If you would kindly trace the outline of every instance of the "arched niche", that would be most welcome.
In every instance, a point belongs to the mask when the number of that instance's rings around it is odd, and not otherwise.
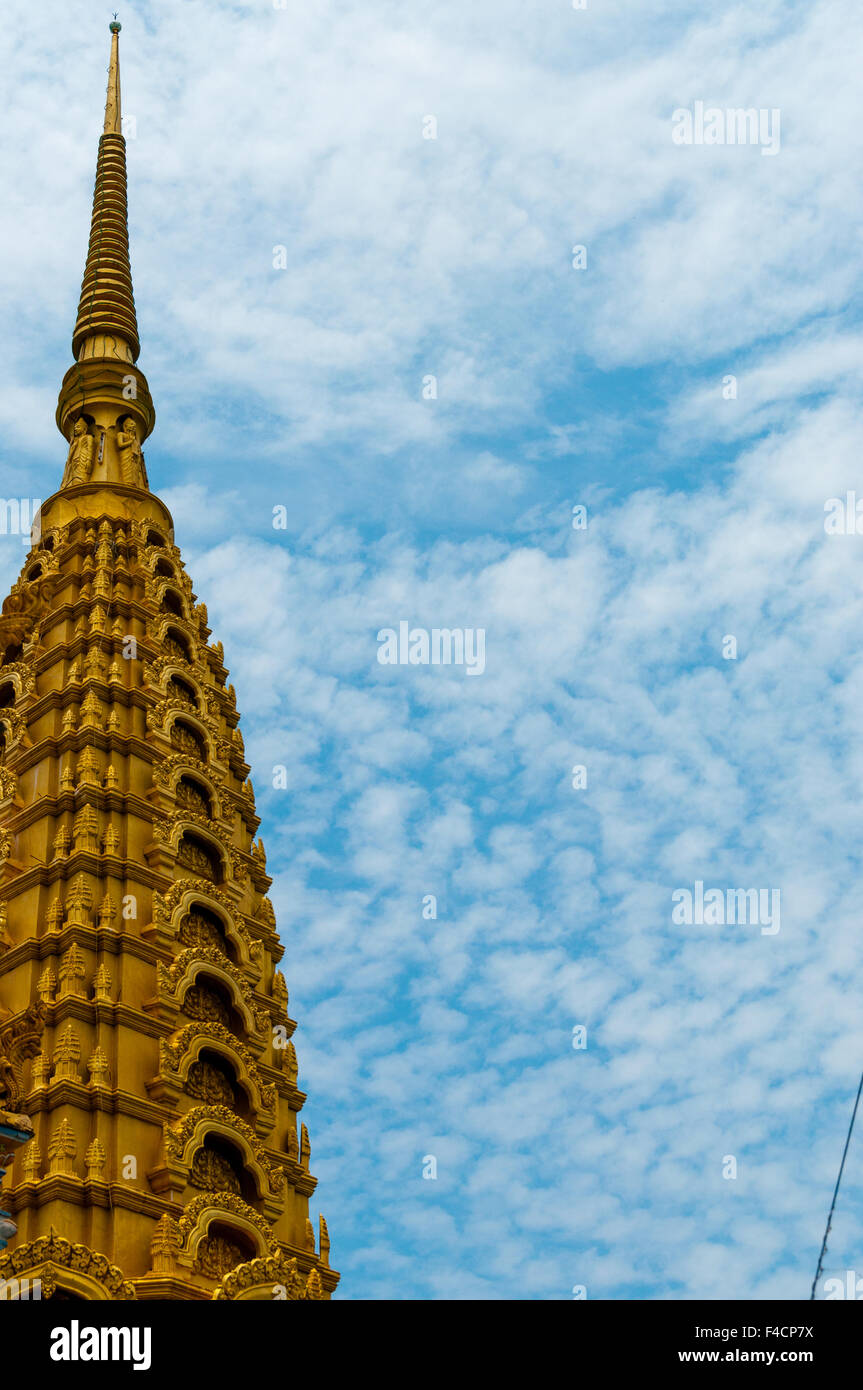
[[[175,795],[177,806],[194,814],[202,815],[211,820],[215,818],[213,794],[210,789],[204,781],[188,773],[182,773],[177,779],[175,786]]]
[[[234,982],[218,973],[209,962],[194,962],[189,966],[188,979],[179,985],[180,1009],[192,1022],[218,1024],[242,1038],[255,1029],[248,1008],[240,995]]]
[[[167,677],[165,684],[165,694],[167,698],[180,701],[186,708],[197,714],[200,710],[200,696],[193,682],[184,676],[171,671]]]
[[[174,990],[181,1009],[194,1022],[219,1024],[241,1039],[256,1032],[256,1021],[249,1001],[251,994],[240,972],[234,968],[226,956],[223,969],[217,959],[213,960],[213,947],[186,950],[174,967],[178,972]],[[212,995],[215,1002],[213,1008],[208,1012],[207,992]],[[198,987],[198,994],[189,998],[189,990]],[[186,1008],[187,1001],[192,1005],[193,1012]]]
[[[166,1133],[166,1149],[188,1170],[190,1187],[200,1186],[208,1193],[227,1193],[240,1200],[254,1213],[260,1204],[272,1203],[283,1188],[284,1171],[270,1161],[253,1131],[244,1121],[222,1106],[196,1106],[184,1115],[181,1122]],[[219,1155],[237,1166],[236,1176],[241,1189],[238,1193],[231,1185],[223,1185],[219,1179],[220,1166],[218,1160],[199,1158],[197,1168],[194,1164],[195,1156],[203,1153]],[[224,1169],[225,1181],[229,1184],[228,1173]]]
[[[223,849],[219,845],[204,834],[192,829],[183,829],[179,837],[177,848],[177,865],[197,877],[219,885],[225,881],[225,865]]]
[[[193,659],[192,645],[188,637],[177,626],[168,624],[160,640],[160,644],[164,652],[169,654],[185,662],[191,663]]]
[[[240,1069],[231,1057],[216,1043],[202,1038],[195,1059],[188,1062],[187,1074],[184,1080],[185,1091],[191,1098],[205,1104],[221,1104],[235,1111],[241,1118],[248,1120],[253,1114],[247,1086],[240,1075]]]
[[[234,1222],[214,1218],[197,1244],[193,1269],[211,1278],[220,1279],[231,1270],[249,1262],[256,1255],[256,1245],[249,1233]]]
[[[232,963],[237,964],[238,946],[236,939],[232,939],[224,919],[209,906],[201,902],[195,901],[189,904],[181,919],[178,930],[178,940],[184,947],[212,946],[223,951]]]
[[[195,759],[205,765],[209,760],[209,748],[207,739],[200,727],[188,718],[178,715],[172,722],[169,731],[169,737],[172,747],[177,751]]]
[[[160,604],[162,611],[183,618],[187,617],[185,601],[178,590],[166,585],[161,597]]]

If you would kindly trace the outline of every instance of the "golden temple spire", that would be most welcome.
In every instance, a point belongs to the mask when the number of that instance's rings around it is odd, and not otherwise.
[[[233,686],[177,546],[170,511],[148,487],[142,447],[155,419],[147,385],[138,365],[125,213],[125,146],[120,121],[116,26],[112,46],[106,128],[100,140],[90,244],[71,367],[61,389],[57,422],[65,436],[66,462],[61,486],[41,504],[24,566],[0,612],[0,926],[0,1168],[11,1167],[0,1194],[0,1248],[0,1295],[40,1287],[40,1297],[82,1300],[313,1301],[328,1299],[338,1284],[325,1220],[317,1251],[309,1206],[315,1187],[288,993],[279,965],[283,956]],[[10,1143],[18,1149],[10,1166],[3,1156]]]
[[[130,264],[127,210],[126,143],[122,131],[119,49],[120,24],[115,18],[109,26],[112,36],[103,132],[99,142],[89,243],[72,345],[75,364],[63,378],[56,418],[58,427],[71,446],[63,486],[95,481],[147,488],[147,483],[140,446],[152,430],[156,416],[145,377],[135,366],[140,350]]]
[[[112,36],[104,127],[104,133],[122,134],[119,59],[119,35],[122,25],[115,19],[109,26]]]
[[[112,39],[104,128],[99,144],[90,239],[73,342],[73,354],[80,361],[88,338],[97,338],[97,348],[102,335],[110,334],[122,340],[122,345],[128,348],[127,360],[135,361],[140,352],[130,266],[127,218],[125,140],[122,134],[118,41],[120,25],[114,20],[111,25]],[[118,356],[117,344],[109,355]]]

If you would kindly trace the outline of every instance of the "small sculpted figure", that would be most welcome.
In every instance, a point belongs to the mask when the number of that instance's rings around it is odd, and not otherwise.
[[[137,425],[130,416],[122,421],[116,437],[120,461],[123,484],[139,487],[142,485],[144,459],[138,438]]]
[[[95,449],[95,439],[88,433],[86,420],[81,416],[75,423],[66,466],[66,480],[69,484],[86,483],[91,475]]]

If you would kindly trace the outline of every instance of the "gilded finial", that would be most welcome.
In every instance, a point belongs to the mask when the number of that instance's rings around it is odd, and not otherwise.
[[[114,20],[108,25],[112,35],[106,103],[104,129],[105,133],[122,134],[118,39],[122,27],[114,15]]]
[[[63,379],[55,420],[69,447],[64,485],[87,484],[95,479],[147,489],[141,446],[153,429],[155,414],[144,374],[135,367],[140,350],[129,257],[126,176],[126,146],[122,131],[119,37],[121,26],[116,16],[109,26],[111,34],[104,130],[99,141],[89,242],[72,344],[74,364]]]

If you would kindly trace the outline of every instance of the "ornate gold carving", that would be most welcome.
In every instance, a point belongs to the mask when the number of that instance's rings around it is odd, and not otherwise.
[[[83,982],[86,974],[84,956],[79,946],[73,943],[62,958],[59,972],[61,996],[72,994],[82,995],[84,993]]]
[[[94,977],[94,999],[98,1002],[111,1002],[111,995],[112,977],[107,967],[104,963],[98,967]]]
[[[230,767],[232,759],[236,752],[233,742],[230,737],[222,735],[216,739],[216,750],[219,760]]]
[[[186,894],[201,895],[214,901],[226,911],[237,930],[248,937],[244,924],[235,919],[232,898],[221,888],[194,878],[176,879],[164,894],[154,893],[154,916],[159,920],[170,921],[173,911]]]
[[[159,988],[174,994],[180,981],[194,962],[208,963],[230,978],[252,1014],[258,1031],[265,1031],[268,1026],[268,1011],[257,1007],[245,978],[224,953],[224,943],[214,923],[197,913],[190,913],[183,921],[191,926],[185,932],[182,925],[179,939],[185,945],[189,942],[188,948],[180,953],[168,967],[160,963],[158,967]]]
[[[99,645],[93,645],[87,652],[85,663],[85,669],[87,676],[97,679],[104,679],[108,666],[107,656]],[[102,608],[97,607],[92,610],[90,628],[98,632],[104,627],[104,613]]]
[[[116,915],[116,906],[110,894],[106,892],[100,904],[98,914],[98,924],[101,930],[112,929],[112,925]]]
[[[81,706],[81,720],[82,726],[97,727],[101,725],[103,718],[103,708],[94,691],[90,690],[86,695]]]
[[[191,947],[212,947],[220,952],[224,951],[225,939],[215,920],[211,920],[199,912],[194,911],[185,915],[180,925],[178,939],[183,945]]]
[[[216,851],[205,848],[201,842],[193,840],[184,835],[180,839],[177,851],[177,865],[188,869],[194,874],[211,882],[218,882],[217,856]]]
[[[209,1060],[198,1060],[191,1065],[186,1085],[186,1091],[189,1096],[209,1104],[221,1104],[231,1108],[236,1104],[237,1096],[226,1069],[222,1069]]]
[[[179,777],[186,773],[195,776],[200,776],[202,771],[200,763],[197,759],[181,753],[177,753],[162,759],[154,765],[152,774],[154,784],[169,790],[175,785]],[[224,778],[218,770],[208,766],[202,780],[221,790],[224,784]]]
[[[166,635],[161,638],[161,644],[166,652],[171,655],[174,659],[182,662],[191,664],[189,655],[183,645],[170,635]]]
[[[71,834],[67,826],[61,824],[56,833],[52,842],[53,860],[63,859],[68,857],[71,844]]]
[[[107,1090],[110,1086],[110,1076],[107,1057],[102,1047],[97,1047],[93,1052],[88,1060],[87,1065],[91,1086],[97,1089],[102,1088]]]
[[[271,1292],[275,1285],[284,1290],[285,1301],[321,1300],[325,1297],[318,1270],[313,1269],[305,1282],[300,1274],[296,1257],[290,1258],[280,1247],[274,1255],[253,1259],[225,1274],[220,1285],[213,1294],[213,1300],[235,1300],[246,1290],[257,1287],[267,1287]]]
[[[198,1246],[198,1254],[193,1268],[197,1272],[219,1279],[244,1260],[244,1251],[221,1236],[205,1237]]]
[[[268,896],[263,896],[259,905],[255,913],[255,919],[261,921],[266,926],[274,930],[276,925],[276,921],[275,912],[271,901]]]
[[[175,721],[171,726],[170,739],[172,746],[180,752],[199,759],[205,763],[207,755],[206,747],[203,738],[184,724],[179,724]]]
[[[96,812],[92,806],[85,806],[76,814],[73,824],[73,838],[75,851],[82,851],[99,852],[99,824]]]
[[[163,1073],[179,1073],[185,1056],[194,1042],[202,1038],[222,1043],[236,1056],[245,1067],[251,1079],[260,1091],[262,1108],[269,1112],[275,1109],[277,1095],[275,1084],[263,1082],[255,1059],[246,1046],[223,1025],[216,1023],[197,1023],[184,1026],[171,1041],[160,1041],[160,1065]]]
[[[221,1105],[196,1106],[186,1113],[178,1123],[165,1127],[165,1146],[168,1157],[175,1160],[181,1157],[192,1135],[202,1121],[209,1125],[222,1124],[233,1134],[241,1136],[246,1140],[265,1176],[271,1192],[276,1196],[281,1193],[286,1177],[284,1168],[268,1157],[253,1130],[231,1110]]]
[[[89,924],[89,913],[92,907],[92,893],[83,875],[79,875],[66,894],[66,921],[71,924],[82,925]],[[98,841],[94,833],[93,838],[94,849],[98,850]]]
[[[64,1080],[81,1081],[78,1065],[81,1057],[81,1042],[72,1023],[70,1021],[55,1043],[53,1056],[54,1068],[53,1076],[57,1080]]]
[[[263,944],[255,940],[243,920],[237,914],[231,898],[220,885],[195,878],[176,878],[167,892],[153,892],[153,922],[170,928],[175,909],[186,895],[193,895],[193,906],[207,909],[207,898],[213,899],[227,913],[232,929],[241,939],[259,975],[263,966]],[[193,945],[196,941],[181,937],[182,945]],[[177,923],[175,931],[181,931],[181,924]],[[208,941],[216,943],[211,936]]]
[[[35,1057],[40,1051],[46,1010],[43,1002],[39,1001],[29,1007],[20,1015],[0,1024],[0,1108],[15,1112],[22,1097],[23,1073],[24,1062]]]
[[[86,1177],[88,1181],[104,1181],[104,1173],[106,1162],[106,1153],[104,1147],[98,1138],[94,1138],[87,1150],[85,1156]]]
[[[195,785],[185,778],[181,777],[178,781],[176,788],[176,801],[178,806],[194,814],[202,817],[207,824],[210,820],[210,810],[208,800],[202,791]]]
[[[52,902],[46,914],[46,922],[48,933],[55,933],[60,931],[64,918],[64,907],[62,902],[58,896]]]
[[[49,1174],[57,1174],[74,1175],[77,1150],[77,1145],[74,1132],[68,1119],[63,1118],[50,1137],[48,1149],[49,1159]]]
[[[14,661],[3,666],[3,682],[11,681],[15,689],[15,702],[35,696],[36,692],[36,677],[32,666],[25,661]]]
[[[37,992],[41,1000],[46,1003],[50,1003],[53,999],[54,993],[57,986],[57,978],[49,963],[45,968],[40,976],[37,986]]]
[[[31,1070],[31,1093],[45,1088],[49,1084],[51,1072],[51,1060],[43,1053],[39,1053],[33,1060]]]
[[[240,884],[244,884],[248,881],[249,873],[245,855],[238,849],[234,846],[230,846],[229,851],[234,879]]]
[[[188,1017],[198,1021],[215,1022],[227,1026],[230,1020],[229,1011],[221,997],[213,990],[201,983],[196,983],[187,990],[181,1007]]]
[[[21,646],[27,637],[38,638],[42,619],[46,612],[57,580],[56,569],[42,574],[33,580],[19,579],[4,602],[0,614],[0,650],[11,646]]]
[[[189,1174],[189,1184],[210,1191],[229,1191],[241,1196],[241,1181],[229,1159],[203,1146],[194,1155]]]
[[[254,1227],[262,1237],[268,1252],[274,1250],[274,1234],[271,1226],[266,1219],[239,1197],[232,1193],[228,1191],[194,1197],[185,1207],[178,1224],[184,1249],[188,1247],[189,1239],[203,1214],[215,1208],[241,1218]]]
[[[104,832],[103,841],[104,854],[108,856],[118,856],[120,852],[120,836],[118,831],[113,824],[109,824]]]
[[[124,1280],[121,1271],[110,1263],[106,1257],[81,1244],[73,1244],[59,1236],[53,1229],[50,1235],[0,1253],[0,1277],[5,1279],[24,1274],[30,1269],[43,1266],[73,1269],[94,1279],[106,1289],[112,1299],[125,1301],[136,1300],[136,1292],[133,1284]],[[43,1294],[45,1280],[43,1276]]]
[[[10,751],[17,745],[26,730],[26,723],[21,713],[11,708],[4,708],[0,714],[0,748]],[[0,619],[0,628],[2,628],[2,619]]]
[[[171,676],[167,680],[165,689],[167,698],[186,709],[197,714],[198,710],[198,703],[192,692],[186,689],[175,677]]]
[[[31,1182],[38,1182],[41,1176],[42,1158],[41,1150],[34,1139],[26,1148],[24,1152],[22,1165],[24,1181]]]
[[[158,1222],[154,1230],[150,1248],[153,1265],[153,1273],[170,1275],[175,1272],[176,1258],[180,1250],[181,1242],[180,1230],[177,1221],[166,1212]]]

